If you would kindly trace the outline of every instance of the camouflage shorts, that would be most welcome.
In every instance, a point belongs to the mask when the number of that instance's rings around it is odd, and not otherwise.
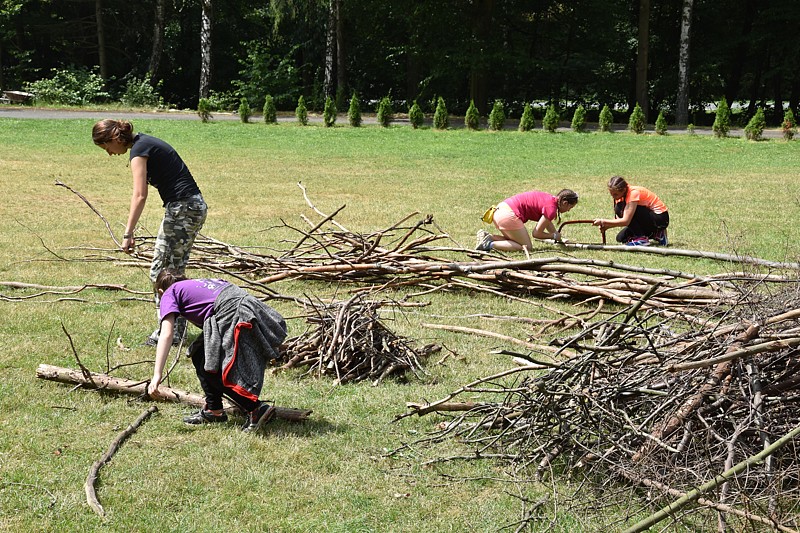
[[[166,268],[173,268],[183,273],[189,260],[190,251],[196,236],[203,226],[207,213],[207,206],[200,194],[184,199],[167,203],[164,216],[154,246],[154,254],[150,272],[150,278],[154,284],[160,271]]]

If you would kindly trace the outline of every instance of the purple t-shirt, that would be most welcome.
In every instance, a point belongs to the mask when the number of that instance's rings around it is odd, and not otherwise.
[[[543,215],[551,221],[555,219],[558,214],[557,197],[545,192],[535,191],[529,191],[507,198],[504,202],[509,205],[517,217],[524,223],[530,221],[539,221]]]
[[[177,282],[170,286],[162,295],[159,306],[160,320],[172,313],[176,313],[184,317],[197,326],[202,328],[204,321],[213,314],[215,300],[220,291],[228,285],[227,281],[215,279],[190,279]]]

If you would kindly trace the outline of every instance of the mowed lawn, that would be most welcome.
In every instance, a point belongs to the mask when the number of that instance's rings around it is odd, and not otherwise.
[[[125,364],[114,374],[138,380],[151,377],[153,350],[140,344],[156,324],[153,303],[121,293],[88,288],[72,295],[1,286],[3,317],[0,336],[0,530],[9,531],[453,531],[497,531],[520,520],[522,506],[502,466],[486,461],[451,461],[433,467],[421,465],[427,459],[470,453],[456,442],[406,447],[398,454],[387,453],[419,440],[445,418],[435,415],[392,422],[408,402],[434,401],[470,382],[513,365],[507,357],[490,353],[500,341],[425,328],[421,324],[435,322],[487,329],[523,338],[533,333],[524,325],[491,323],[469,316],[480,313],[546,317],[546,310],[485,295],[436,294],[420,299],[427,306],[389,312],[384,318],[391,328],[419,345],[437,341],[452,355],[426,362],[426,374],[373,386],[367,383],[334,387],[330,380],[304,377],[301,371],[267,376],[263,396],[283,406],[313,409],[312,419],[304,423],[274,422],[262,436],[242,435],[234,421],[222,427],[185,428],[180,419],[189,408],[163,404],[102,470],[97,495],[109,515],[102,519],[87,506],[83,486],[89,469],[118,434],[151,404],[127,397],[80,390],[35,378],[38,364],[77,367],[75,352],[86,367],[96,371]],[[611,217],[611,202],[605,184],[616,173],[659,194],[671,210],[670,247],[752,256],[778,261],[797,261],[800,213],[800,141],[720,139],[705,135],[559,134],[365,127],[359,128],[156,120],[134,121],[135,130],[161,137],[178,149],[195,176],[210,207],[203,234],[234,245],[286,250],[299,235],[291,230],[321,220],[304,199],[300,181],[318,210],[328,214],[345,205],[336,220],[354,232],[379,231],[413,213],[412,222],[427,215],[460,246],[471,249],[485,208],[519,191],[570,188],[580,193],[580,203],[563,220]],[[127,216],[131,185],[127,156],[111,157],[91,143],[91,120],[0,120],[0,272],[0,281],[62,287],[117,283],[148,292],[147,269],[112,262],[125,256],[114,248],[103,221],[74,194],[54,184],[60,180],[85,196],[119,236]],[[739,269],[741,265],[687,258],[613,252],[569,251],[571,255],[705,273]],[[285,295],[345,298],[349,287],[286,281],[271,288]],[[548,508],[541,530],[576,531],[590,521]],[[172,376],[171,386],[200,392],[191,364],[182,358]],[[163,211],[153,188],[140,224],[145,232],[156,233]],[[280,300],[272,304],[287,317],[291,336],[305,331],[300,307]],[[574,225],[567,236],[581,242],[600,242],[596,228]],[[532,501],[549,490],[532,484],[523,490]],[[533,253],[551,255],[563,252],[541,243]],[[466,251],[451,254],[454,260],[471,260]],[[192,269],[190,276],[208,276],[208,272]]]

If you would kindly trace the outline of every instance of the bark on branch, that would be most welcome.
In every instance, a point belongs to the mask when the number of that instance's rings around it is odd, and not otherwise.
[[[77,370],[44,364],[40,364],[37,370],[37,378],[58,382],[81,385],[86,388],[109,391],[143,397],[145,395],[148,383],[147,381],[136,381],[109,376],[105,374],[92,373],[87,377]],[[162,386],[158,387],[168,398],[162,401],[185,404],[196,407],[202,407],[205,403],[204,398],[200,395]],[[307,419],[313,411],[306,409],[289,408],[276,406],[276,417],[292,421],[302,421]],[[225,411],[236,413],[241,412],[237,406],[225,401]]]
[[[97,497],[96,492],[95,484],[99,476],[99,469],[110,460],[125,440],[136,431],[141,424],[154,413],[158,411],[157,406],[151,406],[144,412],[130,425],[115,438],[104,455],[97,461],[91,467],[84,486],[88,505],[101,517],[105,517],[105,512]]]

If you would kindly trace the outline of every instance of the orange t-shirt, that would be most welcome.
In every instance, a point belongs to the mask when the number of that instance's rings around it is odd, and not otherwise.
[[[666,205],[659,199],[657,195],[645,188],[640,186],[630,186],[629,184],[627,193],[624,198],[617,201],[618,202],[623,201],[627,204],[635,201],[640,205],[652,210],[655,214],[660,214],[668,211]]]

